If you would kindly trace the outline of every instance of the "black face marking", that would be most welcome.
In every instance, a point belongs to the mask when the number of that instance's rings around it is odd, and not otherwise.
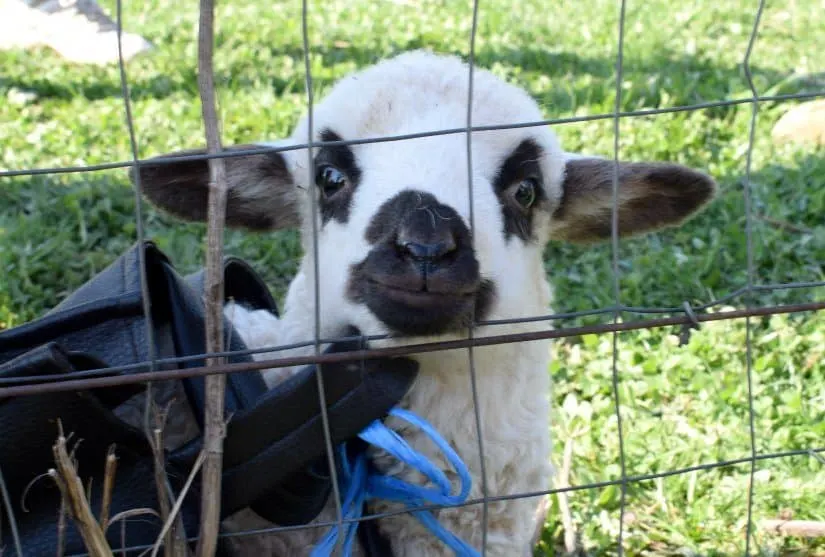
[[[500,202],[504,223],[504,234],[508,239],[515,235],[526,242],[534,239],[533,232],[533,221],[534,213],[547,205],[547,200],[543,187],[543,178],[539,161],[543,153],[543,149],[532,139],[528,139],[521,142],[511,154],[503,162],[494,180],[493,185]],[[525,199],[524,181],[533,181],[538,187],[534,188],[535,197],[529,207],[525,207],[522,203]]]
[[[355,157],[349,146],[342,145],[334,146],[321,146],[314,160],[316,170],[327,168],[322,174],[330,175],[329,167],[343,174],[347,180],[347,184],[339,190],[326,194],[322,188],[319,196],[322,221],[325,225],[331,218],[341,223],[347,223],[353,195],[360,181],[362,173],[356,162]],[[323,142],[342,141],[341,137],[332,130],[324,129],[319,136]],[[313,176],[317,176],[318,172],[313,172]]]
[[[373,217],[364,235],[372,247],[363,260],[351,268],[348,290],[348,297],[357,303],[364,303],[393,333],[405,335],[434,335],[461,330],[476,320],[485,319],[493,304],[496,290],[492,282],[482,278],[467,226],[454,209],[441,203],[432,194],[406,189],[385,202]]]
[[[370,263],[364,261],[351,267],[347,295],[353,302],[365,304],[390,330],[392,334],[403,336],[429,336],[463,331],[473,323],[487,319],[497,294],[494,282],[488,279],[482,279],[473,293],[459,295],[437,294],[420,294],[415,299],[404,289],[388,289],[373,279],[371,273],[368,269]]]
[[[384,202],[372,218],[365,233],[365,238],[372,244],[388,241],[390,237],[398,233],[398,228],[405,224],[409,226],[413,224],[407,220],[423,220],[415,228],[421,232],[427,231],[432,232],[439,229],[449,228],[461,248],[470,243],[470,234],[461,218],[453,208],[440,204],[432,194],[413,190],[403,190],[392,198]]]

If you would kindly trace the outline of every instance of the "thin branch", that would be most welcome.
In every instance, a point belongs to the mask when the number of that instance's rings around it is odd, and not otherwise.
[[[167,479],[163,432],[170,412],[171,400],[162,411],[158,410],[153,400],[151,406],[155,422],[151,445],[153,456],[154,478],[159,505],[160,517],[163,525],[170,521],[170,501],[176,498]],[[184,557],[188,556],[182,519],[178,516],[173,518],[171,525],[163,540],[165,557]]]
[[[65,499],[61,498],[58,517],[57,532],[57,544],[56,553],[57,557],[63,557],[65,553],[65,535],[67,523],[67,508]]]
[[[814,538],[825,536],[825,522],[821,521],[789,520],[763,520],[760,525],[762,529],[772,533],[781,535]]]
[[[156,557],[163,539],[171,527],[173,522],[179,515],[180,510],[193,481],[204,463],[206,455],[204,451],[201,451],[179,495],[177,500],[170,513],[170,516],[165,523],[152,549],[151,557]]]
[[[12,502],[1,469],[0,472],[0,499],[2,499],[9,522],[13,540],[17,554],[23,556],[21,542],[15,516],[13,510]]]
[[[565,551],[569,554],[575,554],[576,550],[576,531],[569,504],[568,493],[563,490],[557,494],[559,505],[559,510],[564,532],[564,537]],[[570,486],[570,474],[572,466],[573,448],[574,435],[572,433],[567,439],[564,446],[562,466],[557,481],[557,487],[562,489]]]
[[[204,436],[205,459],[202,480],[201,527],[197,553],[198,557],[211,557],[216,553],[219,524],[223,442],[225,435],[224,406],[225,375],[217,374],[205,377],[206,399],[205,403]],[[222,263],[223,255],[223,238],[228,187],[224,159],[209,159],[210,174],[205,289],[206,323],[206,348],[208,353],[218,353],[223,351],[223,311],[224,292]],[[214,42],[214,0],[201,0],[198,45],[198,85],[201,101],[208,153],[215,154],[221,152],[221,145],[215,95],[214,75],[212,62]],[[224,358],[207,358],[207,367],[221,365]]]
[[[120,527],[121,525],[120,531],[121,537],[120,535],[121,543],[121,557],[127,557],[126,532],[126,522],[121,520]]]
[[[101,528],[106,532],[109,522],[110,512],[110,508],[114,486],[117,464],[117,459],[115,455],[115,448],[113,444],[109,449],[106,458],[103,489],[100,517]]]
[[[132,518],[140,516],[150,515],[159,518],[159,513],[153,509],[149,508],[136,508],[123,511],[113,516],[109,522],[110,525]]]
[[[86,547],[92,557],[114,557],[107,541],[104,533],[92,512],[82,482],[78,476],[76,467],[66,447],[66,438],[63,433],[61,424],[58,438],[53,448],[56,470],[50,473],[61,492],[62,497],[66,500],[66,505],[68,513],[77,525]]]
[[[785,221],[773,218],[765,215],[754,215],[755,217],[776,228],[785,230],[801,234],[812,235],[814,234],[814,230]]]
[[[159,510],[160,518],[164,524],[169,518],[169,502],[166,491],[165,465],[163,451],[163,437],[161,428],[154,429],[154,441],[152,444],[154,467],[154,477],[159,506]],[[166,534],[164,541],[165,551],[165,557],[173,557],[174,553],[174,549],[172,545],[172,533],[171,531]]]
[[[549,494],[540,498],[538,507],[534,514],[534,531],[530,543],[530,548],[535,549],[541,540],[542,535],[546,524],[547,516],[551,506]]]

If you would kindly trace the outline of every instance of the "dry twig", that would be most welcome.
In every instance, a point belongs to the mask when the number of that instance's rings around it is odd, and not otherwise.
[[[576,551],[576,535],[575,526],[572,519],[567,492],[562,491],[557,494],[559,505],[560,515],[564,532],[565,551],[569,554],[574,554]],[[572,463],[574,435],[571,434],[566,440],[563,455],[562,466],[557,479],[557,483],[556,487],[560,489],[569,487],[569,480]]]
[[[103,490],[100,517],[99,522],[104,533],[108,528],[112,495],[113,491],[117,465],[117,459],[115,455],[115,448],[113,444],[109,449],[106,457]]]
[[[169,517],[169,501],[167,496],[166,487],[165,462],[163,451],[163,430],[162,426],[165,421],[166,413],[161,414],[156,413],[156,426],[153,432],[153,436],[151,447],[153,455],[153,462],[154,478],[158,501],[160,516],[163,523],[166,523]],[[170,530],[164,538],[165,554],[166,557],[174,557],[174,548],[172,545],[172,533]]]
[[[181,507],[194,479],[204,463],[206,455],[204,451],[201,451],[191,471],[189,476],[178,497],[176,502],[171,511],[170,516],[164,525],[152,550],[151,557],[156,557],[163,539],[168,531],[171,527],[174,520],[178,518]],[[185,556],[185,553],[180,554]]]
[[[825,537],[825,522],[821,521],[793,520],[766,520],[762,521],[761,525],[764,530],[776,534],[812,538]]]
[[[170,500],[174,499],[174,494],[168,483],[165,458],[163,430],[165,426],[172,402],[170,401],[162,412],[158,411],[153,401],[150,407],[155,419],[155,426],[150,444],[153,454],[153,460],[154,478],[159,505],[160,519],[165,526],[168,522],[171,526],[167,529],[165,535],[158,540],[163,540],[165,557],[186,557],[188,553],[181,516],[173,517],[170,523]]]
[[[22,545],[20,539],[16,521],[13,511],[12,504],[2,471],[0,469],[0,500],[2,498],[3,506],[8,517],[9,524],[16,550],[18,555],[23,555],[22,550]],[[0,512],[0,517],[2,517],[2,512]],[[2,548],[0,548],[0,553],[2,553]]]
[[[756,215],[757,218],[776,228],[785,230],[801,234],[811,235],[814,234],[814,230],[785,221],[777,219],[764,215]]]
[[[204,428],[204,443],[205,459],[202,478],[201,526],[197,552],[198,557],[212,557],[216,552],[219,521],[223,441],[225,435],[224,406],[225,376],[218,374],[205,377],[206,398]],[[223,352],[223,300],[224,296],[222,264],[223,240],[227,194],[226,170],[223,159],[209,159],[210,176],[205,290],[206,322],[206,348],[208,353]],[[214,44],[214,0],[201,0],[198,47],[198,84],[206,135],[207,150],[209,154],[220,153],[221,146],[216,105],[212,56]],[[221,358],[207,358],[207,367],[222,364]]]
[[[546,495],[541,497],[538,507],[534,514],[534,532],[530,544],[530,548],[536,548],[540,542],[550,508],[550,495]]]
[[[56,553],[57,557],[63,557],[65,553],[65,536],[67,521],[66,522],[67,514],[67,508],[65,499],[61,498],[58,518],[57,533],[57,546]]]
[[[114,557],[105,537],[104,532],[92,513],[82,482],[78,476],[75,464],[67,449],[66,440],[60,423],[60,429],[58,438],[53,448],[56,470],[50,470],[49,474],[54,480],[61,492],[62,497],[66,502],[66,508],[70,517],[75,521],[89,553],[93,557]]]
[[[121,512],[112,517],[109,523],[110,526],[118,522],[125,521],[126,519],[148,515],[154,516],[159,518],[159,513],[151,508],[137,508],[133,509],[129,509]]]

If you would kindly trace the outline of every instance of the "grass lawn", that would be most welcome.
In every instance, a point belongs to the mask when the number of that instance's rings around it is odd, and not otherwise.
[[[681,229],[622,243],[619,263],[622,304],[637,307],[678,307],[686,300],[697,306],[722,298],[747,284],[748,264],[744,194],[752,106],[742,105],[628,119],[621,122],[620,149],[622,158],[673,160],[705,169],[718,179],[722,192],[713,207]],[[686,346],[678,346],[676,329],[622,333],[617,340],[626,474],[636,476],[751,456],[745,321],[706,324]],[[134,197],[124,170],[25,178],[0,178],[0,329],[37,317],[135,242]],[[552,2],[483,0],[480,9],[477,63],[529,89],[550,117],[609,113],[615,105],[618,3],[594,0]],[[131,158],[117,68],[74,67],[42,52],[0,52],[0,170],[91,164]],[[758,3],[646,0],[627,3],[621,108],[625,110],[682,106],[751,95],[741,66]],[[225,143],[275,138],[287,134],[306,105],[301,44],[300,1],[220,2],[216,60]],[[751,169],[753,283],[767,285],[825,280],[825,149],[776,146],[770,140],[771,127],[793,102],[765,102],[759,107]],[[628,555],[742,555],[745,549],[750,462],[629,484],[623,543]],[[753,423],[759,454],[825,447],[825,314],[751,320]],[[394,53],[420,47],[462,55],[468,52],[471,2],[350,0],[312,4],[309,22],[315,95],[320,97],[338,77]],[[196,81],[197,3],[124,2],[126,28],[143,34],[159,48],[127,66],[140,157],[204,143]],[[570,482],[576,486],[620,477],[620,450],[612,384],[612,338],[591,336],[557,342],[553,365],[555,458],[558,467],[568,438],[574,443]],[[760,96],[825,89],[825,11],[820,0],[767,3],[751,60],[755,84]],[[825,520],[825,464],[807,455],[758,461],[753,489],[753,521],[776,517],[789,510],[798,519]],[[555,282],[558,312],[594,309],[614,304],[610,246],[582,248],[553,243],[547,250],[546,269]],[[570,506],[582,549],[588,556],[617,554],[621,490],[614,486],[571,493]],[[257,236],[232,232],[227,237],[227,250],[253,262],[281,296],[300,256],[294,233]],[[202,263],[204,227],[180,223],[145,208],[146,233],[186,272]],[[565,148],[612,156],[612,120],[556,125]],[[825,555],[825,541],[775,537],[757,529],[751,540],[752,555]],[[725,308],[822,300],[825,288],[773,289],[725,300]],[[563,551],[561,516],[555,498],[539,552],[549,555]],[[606,315],[559,322],[561,327],[605,321]]]

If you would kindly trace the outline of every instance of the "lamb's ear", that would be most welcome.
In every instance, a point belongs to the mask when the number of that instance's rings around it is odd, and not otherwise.
[[[274,152],[264,154],[242,155],[224,158],[229,188],[227,201],[226,222],[227,226],[259,230],[267,230],[297,226],[299,222],[298,193],[283,155]],[[205,148],[176,152],[149,160],[146,165],[140,165],[140,185],[143,193],[154,205],[182,219],[193,221],[205,221],[208,213],[209,171],[207,159],[185,160],[151,164],[153,159],[205,154]],[[260,149],[259,145],[240,145],[224,150],[247,150]]]
[[[620,236],[630,236],[681,223],[696,212],[715,195],[716,183],[705,174],[676,164],[656,163],[620,163],[618,181],[618,228]],[[553,218],[553,237],[576,242],[591,242],[611,238],[612,225],[613,181],[615,173],[615,161],[603,159],[573,156],[566,161],[562,198]]]

